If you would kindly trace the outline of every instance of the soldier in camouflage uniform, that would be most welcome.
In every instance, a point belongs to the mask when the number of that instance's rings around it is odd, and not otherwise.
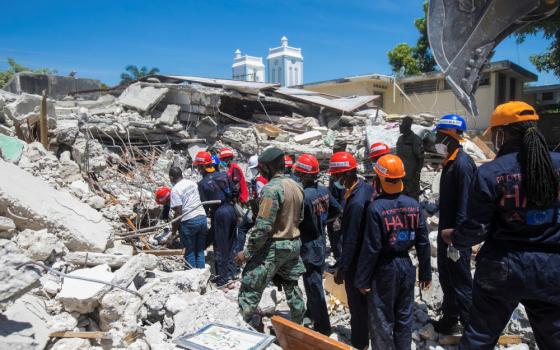
[[[269,181],[262,191],[259,206],[259,210],[254,227],[249,231],[245,248],[237,254],[235,259],[238,266],[248,261],[242,273],[242,282],[238,298],[241,313],[246,322],[254,323],[255,312],[261,299],[263,291],[275,276],[279,278],[287,299],[291,312],[292,321],[302,324],[305,311],[303,296],[298,284],[299,277],[306,271],[300,256],[301,241],[298,227],[303,218],[303,201],[304,193],[301,186],[284,174],[284,153],[276,148],[268,148],[259,158],[259,169],[262,175]]]

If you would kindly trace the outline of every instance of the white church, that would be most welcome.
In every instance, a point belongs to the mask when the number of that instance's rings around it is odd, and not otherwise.
[[[301,48],[296,48],[288,46],[288,40],[284,35],[281,39],[281,46],[274,48],[270,48],[267,58],[266,75],[262,57],[258,57],[245,55],[241,56],[241,51],[237,49],[234,55],[234,62],[232,66],[232,74],[234,80],[252,81],[259,82],[277,83],[283,86],[291,86],[303,84],[303,57],[301,52]]]

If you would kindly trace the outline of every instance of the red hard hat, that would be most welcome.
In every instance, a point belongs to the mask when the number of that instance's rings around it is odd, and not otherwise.
[[[298,172],[309,174],[315,174],[319,173],[319,165],[318,161],[314,156],[307,154],[302,154],[297,160],[294,167],[294,170]]]
[[[357,168],[357,164],[356,160],[350,153],[346,152],[338,152],[332,155],[330,160],[328,173],[331,174],[346,172]]]
[[[388,145],[384,143],[378,142],[380,143],[376,143],[372,144],[369,150],[369,159],[371,159],[379,157],[383,155],[388,154],[390,153],[390,149]]]
[[[227,148],[227,147],[220,150],[219,155],[220,160],[228,158],[233,158],[234,156],[233,150],[231,148]]]
[[[293,160],[290,156],[286,155],[284,155],[285,168],[292,168],[294,164],[293,161]]]
[[[212,164],[212,157],[210,153],[208,152],[202,151],[197,153],[193,163],[193,165],[197,166],[200,165],[208,165]]]
[[[169,200],[171,192],[170,188],[166,186],[164,186],[156,189],[155,194],[155,199],[158,204],[162,205],[166,204]]]

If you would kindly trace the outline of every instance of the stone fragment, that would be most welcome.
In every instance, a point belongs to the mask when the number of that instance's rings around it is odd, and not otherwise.
[[[15,233],[16,226],[12,219],[6,217],[0,216],[0,238],[3,238],[8,239],[12,238]]]
[[[54,255],[61,255],[66,249],[64,245],[60,239],[46,230],[35,231],[27,229],[19,233],[15,238],[15,242],[25,253],[28,256],[33,260],[45,261]]]
[[[91,312],[97,307],[101,298],[107,291],[105,284],[98,283],[69,278],[65,278],[60,293],[56,296],[57,300],[61,301],[66,311],[71,312],[78,312],[83,314]],[[79,269],[72,272],[68,275],[73,276],[91,278],[107,282],[111,282],[114,276],[108,265],[101,265],[91,268]]]
[[[46,322],[51,317],[47,312],[43,300],[36,296],[28,294],[15,301],[0,317],[0,349],[25,350],[41,350],[45,348],[48,340],[48,328]]]
[[[47,325],[49,332],[55,332],[74,331],[78,324],[78,319],[71,314],[67,312],[63,312],[50,317],[48,320]]]
[[[74,338],[61,338],[49,349],[54,350],[91,350],[91,344],[88,339]]]
[[[178,115],[179,115],[181,108],[180,106],[173,104],[168,104],[165,109],[161,115],[158,120],[158,123],[169,125],[172,125],[176,123]]]
[[[114,276],[112,283],[113,283],[125,288],[129,286],[137,275],[142,272],[148,270],[153,270],[157,267],[159,259],[158,257],[154,255],[141,253],[132,257],[119,269],[115,271]]]
[[[94,208],[96,209],[100,209],[104,208],[106,203],[105,200],[105,199],[98,195],[93,195],[95,196],[91,196],[87,201],[87,205],[88,204]]]
[[[69,250],[86,250],[97,252],[105,250],[109,236],[113,229],[98,211],[83,203],[68,193],[56,190],[42,180],[12,164],[0,160],[0,207],[9,207],[11,212],[27,219],[23,220],[14,218],[17,227],[21,229],[46,229],[57,234]],[[33,189],[32,191],[24,189]]]
[[[211,275],[209,265],[208,265],[203,269],[193,269],[180,271],[176,271],[169,273],[162,273],[158,276],[162,282],[174,284],[179,290],[186,292],[195,292],[202,294],[205,292]]]
[[[40,282],[42,287],[44,291],[50,295],[55,295],[59,292],[62,287],[62,283],[60,278],[52,274],[46,274],[41,277]]]
[[[149,345],[152,350],[169,350],[176,349],[176,346],[166,341],[165,335],[162,331],[162,325],[158,322],[146,327],[144,333],[145,339]]]
[[[4,239],[0,239],[0,271],[0,310],[2,309],[1,305],[6,302],[17,298],[38,285],[38,281],[41,276],[40,270],[37,267],[31,266],[18,267],[23,263],[28,262],[30,259],[26,256],[22,250],[17,247],[15,243]]]
[[[103,264],[107,264],[113,268],[122,266],[133,257],[131,255],[113,254],[100,253],[86,252],[69,252],[64,256],[64,260],[69,263],[77,265],[86,266],[95,266]]]
[[[323,136],[324,135],[320,132],[322,131],[315,130],[314,130],[301,134],[295,136],[294,139],[295,142],[301,144],[307,144],[313,142],[311,141],[320,140]]]
[[[142,87],[140,83],[136,83],[131,85],[119,96],[118,101],[123,106],[142,112],[146,112],[150,110],[165,97],[169,90],[168,88],[158,88],[151,86]]]

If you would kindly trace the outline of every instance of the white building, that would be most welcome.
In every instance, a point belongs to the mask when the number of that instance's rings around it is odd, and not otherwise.
[[[240,50],[236,49],[234,56],[234,62],[232,66],[232,78],[235,80],[251,81],[258,82],[265,82],[264,71],[264,65],[261,57],[257,57],[251,56],[246,55],[242,56]]]
[[[278,83],[282,86],[291,86],[303,84],[303,57],[301,53],[301,48],[288,47],[288,40],[284,35],[281,39],[281,46],[276,48],[271,48],[267,57],[267,81],[270,83]]]

